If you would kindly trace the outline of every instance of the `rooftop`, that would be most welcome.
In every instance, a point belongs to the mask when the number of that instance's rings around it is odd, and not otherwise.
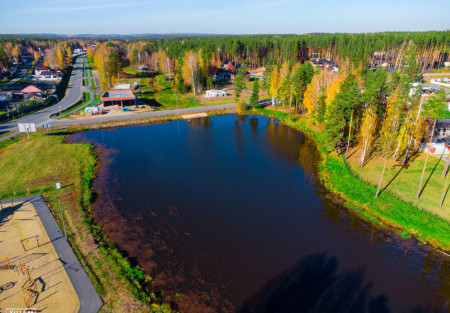
[[[130,91],[132,90],[113,90],[109,91],[105,91],[100,100],[103,101],[122,100],[133,100],[135,99],[135,95]]]

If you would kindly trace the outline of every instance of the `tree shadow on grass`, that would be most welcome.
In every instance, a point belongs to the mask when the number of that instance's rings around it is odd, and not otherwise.
[[[440,158],[438,160],[433,168],[432,172],[431,173],[428,177],[425,183],[420,191],[419,195],[419,199],[420,198],[424,190],[430,179],[434,173],[438,165],[441,161],[444,154],[441,154]]]

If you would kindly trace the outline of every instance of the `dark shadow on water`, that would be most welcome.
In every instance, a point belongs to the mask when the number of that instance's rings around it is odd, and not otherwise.
[[[389,307],[389,298],[385,295],[375,295],[372,290],[372,283],[366,280],[363,269],[356,270],[338,271],[338,262],[336,258],[329,257],[324,253],[307,256],[299,262],[270,281],[257,294],[245,301],[238,311],[240,313],[299,313],[303,312],[312,313],[386,313],[393,312]],[[434,312],[446,312],[423,307],[416,307],[409,313]]]
[[[331,312],[335,313],[346,312],[362,313],[366,312],[375,313],[386,313],[391,312],[388,307],[388,300],[386,296],[382,295],[375,296],[371,294],[371,283],[365,281],[363,270],[354,271],[338,272],[338,261],[334,258],[330,258],[325,254],[314,254],[306,257],[289,269],[270,281],[259,293],[246,301],[238,312],[243,313],[253,312],[258,313],[297,312],[320,313]]]

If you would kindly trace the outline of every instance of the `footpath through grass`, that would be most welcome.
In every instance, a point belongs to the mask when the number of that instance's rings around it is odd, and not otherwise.
[[[288,126],[298,129],[314,138],[322,157],[319,168],[320,175],[326,186],[330,191],[339,195],[346,201],[347,206],[357,212],[366,219],[384,226],[391,226],[397,229],[406,238],[406,232],[416,237],[422,242],[426,242],[444,251],[450,251],[450,225],[448,221],[432,212],[417,207],[410,202],[403,200],[389,191],[384,192],[375,200],[376,185],[369,183],[379,178],[379,171],[364,173],[373,178],[368,184],[357,177],[356,173],[341,158],[337,158],[334,152],[327,151],[327,141],[323,132],[313,130],[305,119],[300,119],[289,121],[287,113],[265,109],[255,109],[254,112],[263,115],[275,117]],[[434,191],[430,188],[430,197],[440,198],[440,193],[436,194],[438,188]],[[417,188],[416,179],[407,183],[412,189]],[[405,199],[409,199],[410,195],[399,188],[399,192]],[[418,169],[424,164],[418,161],[413,167]],[[425,205],[428,198],[422,200]],[[430,202],[429,207],[435,207]],[[402,185],[407,182],[398,182]]]

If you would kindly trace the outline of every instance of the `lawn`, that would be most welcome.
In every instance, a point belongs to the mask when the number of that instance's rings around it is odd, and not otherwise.
[[[0,171],[2,175],[0,182],[0,190],[2,194],[7,194],[13,191],[22,195],[24,193],[28,194],[32,191],[37,190],[55,190],[55,186],[56,182],[60,182],[62,186],[80,183],[75,179],[82,172],[84,168],[93,162],[93,158],[89,156],[89,146],[82,144],[66,145],[61,143],[61,136],[55,135],[46,135],[43,133],[36,133],[31,135],[31,140],[17,139],[4,142],[0,148]]]
[[[421,154],[405,167],[401,167],[401,162],[395,162],[395,160],[389,160],[383,180],[382,189],[387,186],[386,191],[393,194],[406,201],[410,202],[415,206],[422,208],[447,220],[450,221],[450,194],[445,200],[442,209],[440,209],[440,203],[445,181],[441,176],[446,162],[437,157],[429,157],[423,183],[424,187],[419,201],[416,200],[417,193],[425,159],[425,155]],[[348,154],[354,153],[348,160],[352,170],[358,174],[362,179],[369,182],[374,185],[378,184],[384,163],[384,159],[379,156],[372,158],[365,166],[361,167],[357,166],[360,154],[358,148]]]
[[[172,89],[164,89],[155,93],[155,100],[163,106],[158,109],[175,109],[178,102],[178,108],[186,108],[193,107],[201,105],[199,101],[195,98],[191,98],[187,96],[179,94],[175,95]]]

